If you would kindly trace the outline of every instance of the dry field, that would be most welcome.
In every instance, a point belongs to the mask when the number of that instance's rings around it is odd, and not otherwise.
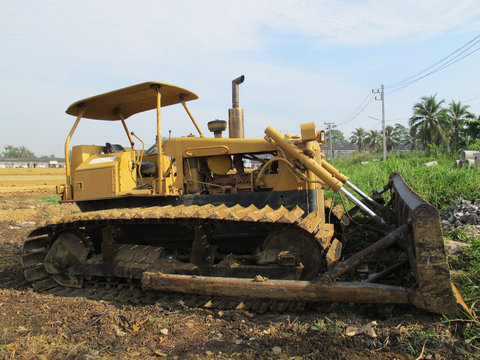
[[[216,310],[186,306],[180,301],[167,305],[160,303],[137,304],[116,299],[92,299],[35,293],[25,281],[20,261],[22,244],[27,234],[44,219],[64,215],[78,211],[75,205],[55,203],[54,185],[63,182],[63,169],[0,169],[0,359],[213,359],[436,359],[456,359],[471,358],[464,353],[466,348],[453,325],[441,321],[440,316],[425,313],[409,306],[334,304],[315,305],[304,311],[279,314],[259,314],[247,311]],[[347,331],[367,324],[375,320],[376,339],[364,334],[346,336]],[[88,327],[100,316],[100,320]]]
[[[65,182],[65,169],[59,168],[44,168],[46,169],[38,168],[0,168],[0,191],[5,192],[16,190],[36,190],[40,189],[45,190],[51,190],[54,186]]]

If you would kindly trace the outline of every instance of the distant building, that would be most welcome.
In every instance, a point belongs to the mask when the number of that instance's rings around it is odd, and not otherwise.
[[[61,168],[65,167],[65,158],[40,158],[42,159],[34,158],[0,158],[0,168]]]
[[[333,153],[333,158],[335,158],[339,156],[347,156],[357,151],[357,149],[356,145],[349,142],[341,142],[339,143],[332,143]],[[329,144],[321,146],[322,150],[326,156],[327,159],[331,159],[331,152],[330,145]]]
[[[397,146],[393,148],[392,152],[405,152],[412,151],[413,147],[413,145],[411,144],[398,144]]]
[[[359,150],[356,145],[349,142],[342,142],[340,143],[332,143],[333,153],[333,158],[340,156],[347,156]],[[399,144],[391,151],[392,153],[399,152],[407,152],[412,150],[412,144]],[[327,159],[331,159],[331,154],[330,145],[328,144],[320,147],[326,156]]]

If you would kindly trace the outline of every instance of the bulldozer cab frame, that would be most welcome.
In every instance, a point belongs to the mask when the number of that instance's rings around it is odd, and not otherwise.
[[[180,87],[160,82],[147,82],[128,87],[80,100],[69,106],[65,113],[76,116],[76,120],[65,142],[66,177],[67,181],[63,196],[65,200],[73,200],[73,191],[71,181],[71,167],[69,155],[69,146],[71,138],[82,118],[109,121],[121,121],[131,146],[131,152],[136,153],[134,143],[125,121],[129,116],[148,110],[157,109],[157,114],[156,118],[157,124],[156,146],[158,153],[156,167],[156,180],[155,193],[159,195],[167,194],[168,190],[164,183],[163,174],[163,161],[161,141],[161,108],[167,106],[178,104],[182,105],[199,133],[200,137],[204,136],[197,124],[186,104],[187,101],[198,99],[196,94]],[[141,161],[137,161],[137,165],[141,167]]]
[[[204,198],[184,200],[193,203],[198,200],[204,203],[225,203],[228,207],[240,203],[262,206],[277,204],[293,208],[296,203],[308,213],[315,212],[323,219],[324,215],[323,189],[309,168],[297,169],[278,146],[271,140],[236,138],[243,135],[243,118],[243,110],[238,107],[238,92],[234,108],[228,112],[235,119],[237,131],[228,138],[221,138],[221,131],[226,129],[220,120],[209,122],[209,130],[215,133],[215,137],[205,137],[185,102],[197,99],[197,94],[177,86],[159,82],[147,82],[77,101],[68,107],[66,113],[77,117],[65,143],[66,173],[66,186],[57,188],[64,201],[74,201],[81,207],[106,199],[113,200],[128,196],[131,202],[142,196],[137,205],[145,205],[145,196],[150,197],[151,203],[158,204],[158,199],[162,198],[189,195],[198,195]],[[121,121],[130,145],[129,149],[107,143],[106,147],[87,145],[74,146],[70,160],[69,146],[71,138],[82,118],[106,121]],[[156,153],[144,153],[144,145],[141,151],[135,149],[132,135],[143,141],[127,129],[126,119],[135,114],[156,108]],[[161,141],[161,107],[181,104],[198,132],[198,136],[190,135]],[[316,131],[313,123],[301,125],[302,138],[289,136],[287,142],[294,142],[313,155],[320,162],[323,156],[319,145],[325,142],[324,131]],[[247,191],[252,195],[241,198],[214,196],[220,194],[227,194]],[[245,169],[243,161],[260,163],[256,169]],[[151,166],[146,177],[142,179],[142,164]],[[276,201],[264,192],[275,191]],[[118,202],[109,206],[118,207]],[[259,196],[258,191],[265,193]]]

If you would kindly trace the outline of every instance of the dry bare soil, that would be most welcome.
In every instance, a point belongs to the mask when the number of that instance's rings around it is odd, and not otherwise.
[[[132,302],[41,294],[34,292],[24,278],[20,260],[22,245],[26,235],[44,219],[79,211],[74,204],[51,204],[55,184],[63,182],[63,169],[0,169],[0,359],[152,359],[156,358],[177,359],[384,359],[459,359],[475,357],[475,350],[464,343],[458,323],[443,321],[441,316],[429,314],[408,306],[336,304],[314,304],[299,312],[259,314],[247,311],[219,310],[186,306],[181,300],[165,305],[155,302],[139,305]],[[354,327],[359,328],[375,320],[375,338],[362,334],[352,336],[345,335]],[[98,319],[95,324],[87,326]]]

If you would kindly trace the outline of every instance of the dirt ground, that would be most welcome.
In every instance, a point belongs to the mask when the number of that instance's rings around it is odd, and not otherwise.
[[[245,311],[225,311],[185,307],[181,302],[164,308],[158,304],[140,305],[102,300],[96,301],[80,297],[65,297],[35,293],[24,278],[20,260],[22,244],[26,235],[44,219],[79,211],[74,204],[54,204],[54,182],[62,182],[61,172],[30,169],[17,174],[0,170],[0,359],[204,359],[462,359],[475,358],[479,353],[462,339],[461,323],[448,322],[440,316],[426,313],[409,306],[339,304],[314,304],[304,311],[279,314],[257,314]],[[373,322],[375,337],[363,334],[347,336],[352,330]],[[14,176],[23,181],[19,186]],[[59,180],[49,178],[60,175]],[[33,182],[25,177],[34,177]]]

